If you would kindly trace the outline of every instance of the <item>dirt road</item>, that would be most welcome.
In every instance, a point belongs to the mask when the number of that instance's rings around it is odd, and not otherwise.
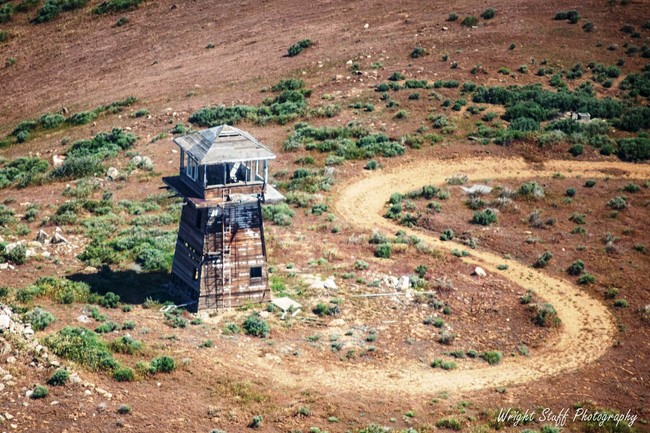
[[[499,365],[449,371],[434,370],[427,365],[402,361],[375,366],[337,365],[318,367],[310,365],[290,373],[273,366],[273,377],[284,384],[309,387],[324,386],[356,392],[363,390],[403,394],[429,394],[445,390],[464,391],[520,384],[575,370],[598,359],[612,346],[615,329],[612,316],[602,303],[588,295],[576,285],[514,261],[508,261],[509,269],[499,274],[524,287],[533,288],[538,296],[554,305],[562,322],[562,333],[546,347],[536,350],[532,357],[505,358]],[[612,162],[591,162],[553,161],[534,166],[521,159],[470,159],[459,161],[420,160],[408,163],[394,169],[381,172],[367,172],[339,187],[335,208],[340,216],[361,230],[373,228],[392,233],[400,229],[417,236],[436,248],[447,250],[460,247],[454,242],[441,242],[436,237],[395,225],[381,216],[386,202],[392,193],[409,191],[427,184],[442,185],[446,178],[458,173],[468,174],[471,183],[489,179],[506,179],[546,177],[558,172],[567,175],[600,178],[613,173],[630,178],[650,178],[650,166]],[[474,249],[469,262],[480,264],[489,274],[496,271],[497,264],[505,262],[502,256]]]

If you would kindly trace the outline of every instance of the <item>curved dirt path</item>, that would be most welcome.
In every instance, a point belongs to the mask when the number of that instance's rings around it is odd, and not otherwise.
[[[615,330],[612,316],[606,307],[573,284],[514,261],[508,261],[509,270],[498,274],[524,287],[532,287],[538,296],[554,305],[563,324],[561,334],[530,357],[505,358],[498,366],[482,365],[476,368],[447,371],[433,370],[425,364],[402,361],[375,366],[347,365],[304,366],[301,371],[285,372],[276,366],[271,377],[290,385],[310,387],[321,385],[340,390],[356,392],[364,390],[405,394],[429,394],[443,390],[464,391],[500,386],[515,385],[575,370],[598,359],[611,347]],[[385,204],[392,193],[409,191],[428,184],[440,185],[449,177],[457,173],[468,174],[471,183],[487,179],[509,179],[539,177],[547,177],[557,172],[567,175],[600,178],[613,173],[630,178],[650,178],[650,166],[613,162],[549,161],[541,167],[532,165],[520,159],[470,158],[459,161],[419,160],[382,172],[367,172],[339,188],[335,206],[338,213],[351,224],[362,230],[377,229],[393,232],[398,229],[417,236],[438,249],[449,250],[460,246],[454,242],[441,242],[438,238],[421,231],[398,227],[382,216]],[[468,262],[480,264],[488,273],[496,272],[496,265],[504,262],[501,256],[484,251],[473,250]]]

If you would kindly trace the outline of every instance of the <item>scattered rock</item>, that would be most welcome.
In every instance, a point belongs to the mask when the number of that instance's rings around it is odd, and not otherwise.
[[[333,277],[329,277],[323,282],[323,286],[325,289],[332,290],[337,290],[338,288],[336,283],[335,282]]]
[[[9,329],[11,325],[12,322],[9,316],[5,314],[1,314],[0,317],[0,330]]]
[[[85,324],[90,322],[88,321],[90,321],[88,317],[84,315],[81,315],[77,317],[77,321]]]
[[[16,362],[16,358],[13,356],[11,356],[7,358],[6,361],[9,364],[14,364]]]
[[[37,234],[35,239],[42,244],[45,244],[50,237],[44,230],[40,229]]]
[[[59,167],[63,164],[66,158],[64,155],[58,155],[54,154],[52,157],[52,164],[54,168]]]
[[[478,276],[479,277],[486,277],[487,275],[485,271],[480,267],[477,266],[474,271],[474,275]]]
[[[399,291],[405,291],[409,289],[410,287],[410,277],[405,275],[400,277],[398,281],[398,286],[395,288]]]
[[[52,237],[51,242],[53,244],[65,244],[69,243],[67,239],[58,231],[56,231]]]
[[[106,173],[107,178],[110,180],[115,180],[117,179],[119,175],[119,171],[114,167],[109,167]]]

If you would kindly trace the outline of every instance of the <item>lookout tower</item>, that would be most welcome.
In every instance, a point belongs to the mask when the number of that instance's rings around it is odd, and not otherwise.
[[[172,268],[171,292],[188,300],[188,309],[192,311],[207,309],[223,309],[270,300],[261,205],[264,201],[276,202],[284,199],[274,188],[268,185],[268,161],[276,157],[269,149],[246,132],[227,125],[222,125],[173,139],[180,149],[180,172],[178,176],[162,178],[164,182],[184,199]]]

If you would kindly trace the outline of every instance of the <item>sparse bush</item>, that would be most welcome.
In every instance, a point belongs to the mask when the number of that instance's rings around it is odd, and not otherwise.
[[[502,357],[502,353],[498,351],[487,351],[480,355],[481,358],[486,361],[490,365],[495,365],[499,363],[500,363]]]
[[[143,0],[106,0],[101,3],[93,9],[93,13],[98,14],[106,14],[119,12],[134,9],[138,7]]]
[[[119,382],[128,382],[133,381],[134,377],[134,373],[132,369],[127,367],[120,367],[122,368],[117,368],[113,373],[113,379]]]
[[[614,307],[619,308],[627,308],[629,305],[628,301],[625,299],[618,299],[614,301]]]
[[[450,429],[455,431],[459,431],[463,428],[461,424],[457,419],[453,418],[444,418],[435,423],[437,428],[441,428]]]
[[[288,56],[291,57],[296,56],[301,53],[304,49],[311,47],[314,43],[309,39],[304,39],[300,41],[299,41],[288,48]]]
[[[39,307],[37,307],[24,315],[23,320],[27,323],[31,324],[33,331],[39,331],[44,329],[56,320],[52,314],[45,310]]]
[[[446,20],[446,21],[450,22],[454,22],[455,21],[459,18],[459,15],[457,13],[453,12],[449,14]]]
[[[577,191],[575,188],[569,188],[565,191],[565,195],[568,197],[574,197],[576,195]]]
[[[410,57],[413,58],[418,58],[426,55],[427,53],[428,55],[427,50],[420,46],[416,46],[412,51],[410,54]]]
[[[443,331],[439,334],[438,341],[440,344],[449,345],[453,344],[454,341],[456,337],[456,335],[448,331]]]
[[[45,398],[48,394],[48,388],[44,386],[38,385],[34,387],[31,397],[33,399],[40,399]]]
[[[104,342],[100,340],[94,332],[85,328],[68,326],[57,332],[48,336],[44,340],[44,344],[50,348],[54,354],[76,362],[94,371],[99,370],[112,370],[118,366],[117,362],[107,348]]]
[[[268,205],[263,207],[263,217],[264,219],[272,222],[277,225],[284,226],[290,226],[292,223],[292,219],[295,212],[285,203],[277,203],[279,204]]]
[[[622,210],[626,208],[627,206],[627,198],[624,196],[617,196],[608,201],[608,205],[611,209],[618,210]]]
[[[38,15],[31,21],[36,24],[50,21],[58,16],[62,12],[77,9],[85,6],[88,0],[46,0],[46,1],[42,8],[38,11]]]
[[[552,304],[547,303],[535,307],[536,314],[533,320],[536,325],[542,327],[550,327],[557,326],[561,323],[556,311]]]
[[[484,19],[487,20],[494,18],[494,17],[496,14],[496,10],[493,8],[487,8],[486,10],[482,12],[480,16]]]
[[[575,157],[576,157],[583,154],[584,152],[584,147],[581,145],[583,144],[575,143],[568,150],[569,153]]]
[[[150,364],[150,372],[154,374],[160,372],[165,373],[169,373],[175,370],[176,364],[173,358],[169,356],[164,355],[164,356],[157,357],[152,360]]]
[[[312,309],[313,313],[319,316],[331,316],[336,315],[340,313],[340,309],[338,305],[334,304],[329,305],[321,302],[319,303]]]
[[[584,270],[585,266],[583,261],[579,260],[575,260],[567,269],[567,272],[569,275],[576,276],[580,275]]]
[[[487,226],[497,221],[497,215],[492,209],[486,209],[481,211],[475,211],[471,223],[476,224]]]
[[[380,164],[375,160],[369,160],[364,167],[364,169],[369,170],[375,170],[380,167]]]
[[[53,373],[47,381],[47,384],[51,386],[63,386],[68,382],[70,375],[69,371],[65,369],[58,369]]]
[[[473,27],[477,26],[479,21],[477,17],[476,16],[470,15],[471,16],[467,16],[462,20],[461,25],[468,27]]]
[[[270,328],[266,321],[263,320],[259,315],[254,313],[249,316],[244,322],[242,326],[246,334],[257,337],[266,338],[270,332]]]
[[[451,229],[447,229],[443,231],[443,232],[440,236],[440,240],[444,241],[448,241],[453,240],[454,236],[454,231]]]
[[[592,188],[596,183],[596,181],[592,179],[590,179],[585,182],[584,186],[588,188]]]
[[[114,352],[131,355],[135,354],[141,351],[142,347],[142,343],[134,339],[129,335],[125,335],[116,339],[110,343],[110,349]]]
[[[577,280],[578,284],[585,285],[591,284],[595,283],[596,279],[592,274],[586,273],[585,273]]]
[[[377,246],[374,253],[376,257],[380,258],[384,258],[387,259],[391,257],[392,251],[392,247],[389,243],[384,243]]]
[[[107,308],[117,308],[119,304],[120,300],[120,296],[112,292],[107,292],[104,296],[99,299],[99,304],[104,307]]]
[[[534,267],[539,268],[543,268],[547,266],[548,262],[552,259],[553,255],[550,251],[546,251],[545,252],[541,254],[537,260],[534,265]]]

